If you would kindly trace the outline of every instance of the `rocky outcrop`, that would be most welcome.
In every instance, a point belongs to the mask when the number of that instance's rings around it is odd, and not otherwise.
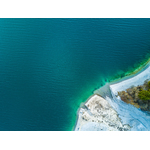
[[[85,130],[91,131],[95,130],[106,131],[126,131],[130,130],[130,126],[126,124],[122,124],[121,119],[119,118],[117,113],[105,99],[100,96],[96,95],[94,95],[89,99],[85,105],[85,107],[80,108],[79,112],[78,121],[75,129],[76,131]]]

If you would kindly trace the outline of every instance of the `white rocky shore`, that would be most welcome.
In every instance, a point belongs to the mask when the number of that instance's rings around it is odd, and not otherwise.
[[[122,91],[132,86],[142,85],[143,84],[145,80],[150,79],[150,66],[147,66],[145,70],[139,73],[132,77],[117,83],[105,86],[95,91],[95,93],[85,104],[85,106],[80,108],[78,112],[78,119],[76,124],[75,131],[130,131],[149,131],[150,129],[150,113],[146,112],[144,112],[130,104],[128,104],[122,101],[118,95],[118,91]],[[103,95],[103,98],[100,96],[99,95]]]
[[[110,105],[105,99],[97,95],[95,95],[91,97],[85,105],[86,107],[80,109],[79,114],[78,123],[75,130],[79,131],[82,130],[82,131],[87,130],[95,130],[112,131],[119,131],[126,130],[124,131],[130,130],[130,126],[122,124],[119,117],[118,117],[117,113]]]
[[[114,84],[110,85],[110,87],[112,91],[115,95],[117,95],[119,91],[123,91],[130,87],[134,85],[135,86],[141,85],[143,84],[145,80],[150,79],[150,66],[148,66],[145,70],[138,74],[133,77],[123,81],[116,84]]]

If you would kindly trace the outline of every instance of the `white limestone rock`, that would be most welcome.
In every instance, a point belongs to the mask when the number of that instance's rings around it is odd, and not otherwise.
[[[85,108],[80,108],[78,116],[78,121],[76,126],[75,131],[125,131],[130,130],[130,126],[122,123],[117,113],[110,105],[105,99],[100,96],[96,95],[93,95],[87,102],[85,105]]]

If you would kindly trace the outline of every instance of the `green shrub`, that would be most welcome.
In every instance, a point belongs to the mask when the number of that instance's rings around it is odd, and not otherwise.
[[[147,90],[142,90],[138,93],[138,97],[142,100],[150,100],[150,90],[146,91]]]
[[[142,100],[146,100],[144,101],[150,100],[150,81],[147,82],[148,88],[148,90],[145,90],[141,89],[138,94],[138,97]]]

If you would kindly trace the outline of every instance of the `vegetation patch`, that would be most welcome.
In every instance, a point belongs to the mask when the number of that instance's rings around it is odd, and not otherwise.
[[[145,90],[141,89],[141,92],[140,90],[138,95],[141,100],[146,100],[144,101],[150,100],[150,82],[149,80],[147,84],[148,90]]]
[[[132,86],[131,88],[126,89],[126,91],[124,91],[118,92],[118,96],[120,96],[121,100],[127,103],[129,103],[133,105],[138,108],[142,108],[141,109],[146,111],[150,111],[150,81],[146,80],[143,85],[138,86],[134,87],[136,86]]]

